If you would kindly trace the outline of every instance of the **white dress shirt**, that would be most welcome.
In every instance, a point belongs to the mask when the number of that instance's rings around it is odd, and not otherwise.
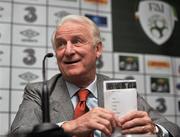
[[[97,78],[95,78],[95,80],[87,87],[84,89],[88,89],[90,93],[88,97],[86,102],[87,106],[89,109],[90,110],[98,106],[97,93],[97,88],[96,83],[97,79],[96,81]],[[78,97],[76,96],[76,92],[79,91],[80,88],[73,84],[68,82],[66,82],[66,85],[68,89],[68,91],[70,95],[71,99],[74,109],[75,109],[76,106],[78,102]],[[94,135],[94,137],[101,137],[101,132],[97,130],[95,130]]]

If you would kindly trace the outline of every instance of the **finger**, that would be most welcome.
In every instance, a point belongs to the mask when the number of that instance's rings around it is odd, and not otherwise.
[[[147,126],[139,126],[127,129],[123,130],[122,129],[122,134],[143,134],[150,133],[149,129],[149,125],[145,125]]]
[[[92,112],[98,114],[98,116],[109,121],[110,121],[111,125],[111,126],[115,128],[116,126],[116,124],[115,113],[112,112],[105,109],[100,108],[93,111],[95,112]]]
[[[152,122],[150,118],[148,117],[145,117],[141,118],[135,118],[122,124],[122,129],[131,128],[137,126],[144,126],[150,124],[152,124]]]
[[[105,134],[109,134],[108,135],[112,133],[113,129],[113,118],[112,114],[107,111],[105,111],[101,109],[95,109],[91,111],[90,111],[84,115],[80,117],[82,118],[81,119],[86,117],[86,122],[89,130],[90,129],[97,129],[105,133]]]
[[[108,126],[103,125],[105,124],[99,123],[94,123],[91,125],[95,128],[93,129],[99,130],[108,136],[111,136],[112,132],[113,131],[108,130],[110,129],[106,127]]]
[[[148,116],[147,112],[141,111],[132,111],[125,114],[125,115],[119,118],[119,122],[122,124],[126,122],[127,121],[129,121],[135,118],[139,118],[143,117]]]

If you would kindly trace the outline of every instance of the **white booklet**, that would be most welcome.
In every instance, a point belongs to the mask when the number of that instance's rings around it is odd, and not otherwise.
[[[105,108],[114,112],[119,116],[122,116],[128,112],[133,110],[137,110],[137,93],[136,84],[136,80],[107,80],[109,81],[104,81],[103,85],[104,97],[104,106]],[[114,133],[113,133],[112,137],[116,137],[121,135],[121,130],[119,129],[115,129]]]

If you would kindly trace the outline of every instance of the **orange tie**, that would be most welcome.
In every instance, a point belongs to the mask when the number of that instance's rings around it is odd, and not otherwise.
[[[89,91],[86,89],[80,89],[77,94],[79,101],[75,109],[74,115],[74,119],[75,119],[80,116],[84,114],[88,111],[89,111],[89,110],[86,104],[87,98],[89,94]]]
[[[77,94],[79,101],[75,109],[74,115],[74,119],[75,119],[81,116],[90,110],[88,108],[86,104],[86,103],[89,93],[88,89],[80,89]],[[90,133],[90,134],[85,137],[93,137],[93,132]],[[76,137],[78,136],[74,136],[72,137]]]

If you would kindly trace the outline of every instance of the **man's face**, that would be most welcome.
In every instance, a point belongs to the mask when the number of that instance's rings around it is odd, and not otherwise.
[[[57,31],[55,35],[56,51],[57,62],[60,70],[63,76],[67,79],[76,78],[84,76],[85,77],[87,76],[94,77],[96,72],[96,59],[100,57],[102,51],[102,47],[101,43],[96,46],[94,45],[93,36],[91,30],[91,28],[86,24],[71,22],[65,22]]]

